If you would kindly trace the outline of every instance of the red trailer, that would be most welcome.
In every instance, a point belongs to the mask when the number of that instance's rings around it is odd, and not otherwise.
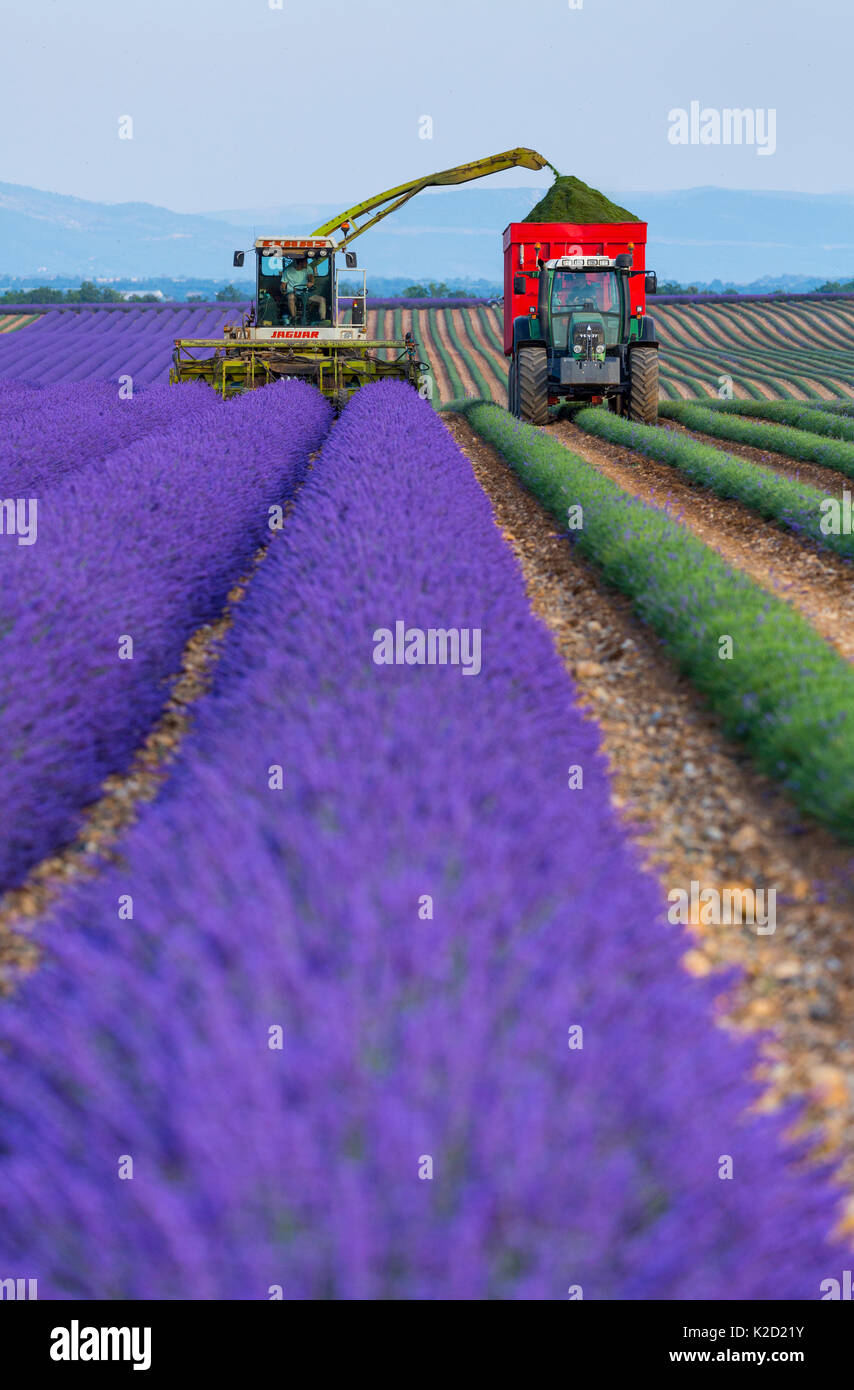
[[[655,275],[646,271],[646,222],[588,224],[512,222],[504,231],[504,352],[511,360],[508,384],[508,409],[533,424],[548,423],[548,406],[563,398],[606,402],[612,409],[651,424],[657,417],[658,381],[658,347],[653,320],[646,314],[646,296],[655,292]]]
[[[614,259],[619,255],[631,254],[633,270],[645,271],[647,224],[643,222],[603,224],[521,223],[509,223],[503,235],[504,261],[504,351],[509,356],[512,350],[512,321],[515,316],[526,314],[537,305],[537,281],[525,278],[520,285],[521,293],[514,293],[514,282],[520,273],[537,269],[538,261],[571,256],[604,256]],[[631,312],[633,316],[645,312],[644,276],[636,275],[630,278]]]

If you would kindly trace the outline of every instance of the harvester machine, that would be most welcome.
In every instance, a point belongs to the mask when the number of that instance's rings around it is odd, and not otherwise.
[[[316,386],[340,408],[352,392],[368,382],[390,377],[418,386],[423,368],[411,333],[401,341],[368,338],[364,271],[361,288],[344,307],[339,300],[336,252],[340,249],[330,235],[315,234],[308,237],[261,237],[254,242],[256,296],[240,324],[224,324],[221,338],[176,339],[170,381],[204,380],[225,397],[264,385],[281,378],[300,378]],[[355,252],[346,252],[348,270],[355,270]],[[246,253],[238,250],[234,257],[234,265],[242,266]],[[395,352],[390,360],[379,355],[384,349]]]
[[[170,381],[204,380],[225,397],[287,377],[304,379],[319,388],[340,409],[353,392],[369,382],[390,378],[406,381],[417,388],[429,365],[420,360],[416,341],[408,331],[402,339],[369,339],[365,272],[357,270],[356,255],[348,245],[424,188],[462,183],[517,166],[540,170],[549,162],[532,150],[519,148],[411,181],[369,199],[319,227],[309,236],[268,236],[254,241],[256,297],[239,324],[225,324],[221,338],[176,339]],[[345,296],[339,297],[337,257],[343,254],[347,274],[357,277]],[[234,252],[233,266],[243,267],[246,251]]]

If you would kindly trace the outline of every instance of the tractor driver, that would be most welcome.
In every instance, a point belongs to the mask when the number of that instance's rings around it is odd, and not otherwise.
[[[595,309],[603,291],[601,274],[587,273],[582,274],[575,273],[563,277],[563,283],[557,287],[552,307],[564,312],[586,308]]]
[[[326,313],[326,302],[324,296],[313,292],[316,284],[314,269],[303,252],[291,258],[282,276],[282,288],[285,293],[288,312],[292,321],[297,319],[296,293],[301,290],[305,297],[306,308],[313,303],[319,305],[319,316],[322,321]]]

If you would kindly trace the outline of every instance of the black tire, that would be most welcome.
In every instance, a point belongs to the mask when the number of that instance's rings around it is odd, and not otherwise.
[[[516,391],[516,369],[515,362],[511,360],[508,371],[507,392],[507,411],[515,416],[517,414]]]
[[[628,414],[631,420],[650,425],[656,425],[658,418],[659,374],[658,347],[642,345],[633,349],[630,354],[630,389]]]
[[[521,346],[516,353],[516,377],[517,415],[523,420],[535,426],[543,426],[549,423],[548,398],[548,360],[546,348],[539,345]]]

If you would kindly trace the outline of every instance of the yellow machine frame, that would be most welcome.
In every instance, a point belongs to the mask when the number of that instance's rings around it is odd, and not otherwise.
[[[226,326],[223,338],[176,339],[170,382],[205,380],[225,397],[285,377],[294,376],[308,379],[340,406],[352,391],[371,381],[391,376],[417,385],[425,365],[418,361],[415,343],[409,334],[405,341],[325,337],[311,343],[254,339],[251,322],[247,319],[241,327]],[[334,266],[335,255],[426,187],[459,184],[518,166],[536,170],[553,166],[535,151],[521,147],[412,180],[356,205],[317,229],[311,236],[333,238],[330,256]],[[381,349],[397,350],[398,358],[384,361],[375,355]],[[206,348],[213,354],[199,359],[195,352]],[[360,224],[355,219],[375,213]],[[343,234],[335,242],[334,233]]]

